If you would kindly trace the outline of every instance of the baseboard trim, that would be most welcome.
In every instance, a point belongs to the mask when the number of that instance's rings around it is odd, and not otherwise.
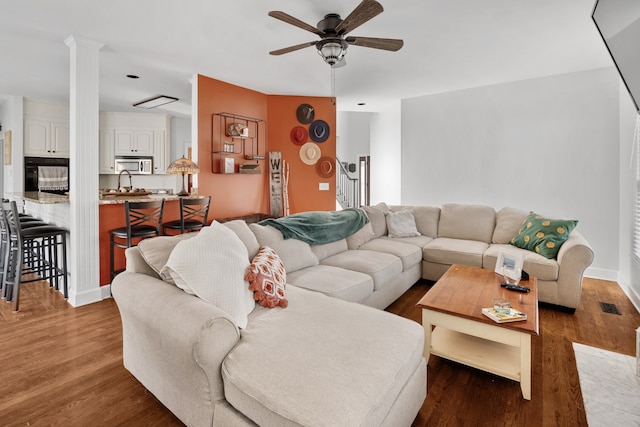
[[[103,299],[101,287],[93,289],[80,293],[75,293],[70,291],[68,301],[73,307],[77,307],[101,301]]]
[[[616,281],[632,303],[638,312],[640,313],[640,296],[630,285],[627,281],[622,275],[618,275]]]
[[[612,270],[597,268],[592,268],[590,267],[585,270],[584,276],[587,277],[602,280],[617,281],[619,276],[618,272],[616,270]]]

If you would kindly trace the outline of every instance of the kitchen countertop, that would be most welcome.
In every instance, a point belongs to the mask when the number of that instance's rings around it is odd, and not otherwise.
[[[68,203],[69,199],[67,195],[61,195],[43,192],[33,191],[28,192],[21,192],[7,193],[7,195],[17,198],[41,204],[53,204]]]
[[[13,197],[40,204],[52,204],[69,203],[69,196],[65,195],[60,195],[43,192],[25,192],[7,193],[7,195]],[[108,196],[104,197],[100,196],[98,204],[101,205],[124,204],[125,201],[134,201],[138,202],[159,200],[164,199],[168,201],[174,200],[178,200],[182,197],[172,194],[150,194],[145,196]],[[186,196],[186,198],[201,198],[204,196],[194,195]]]
[[[153,201],[165,199],[166,201],[178,200],[183,197],[173,194],[150,194],[145,196],[100,196],[99,205],[124,204],[125,201],[144,202],[149,201]],[[199,199],[203,197],[198,195],[190,195],[183,198],[195,199]]]

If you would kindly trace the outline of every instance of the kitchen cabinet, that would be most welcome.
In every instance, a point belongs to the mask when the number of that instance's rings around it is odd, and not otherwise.
[[[114,160],[115,156],[115,130],[111,129],[101,129],[99,137],[99,174],[110,174],[115,172],[115,164]]]
[[[39,118],[25,117],[24,124],[24,156],[51,157],[70,157],[70,128],[68,122],[58,121],[53,121]]]
[[[165,174],[168,165],[170,154],[171,116],[164,114],[142,113],[127,113],[101,112],[100,117],[100,174],[114,173],[114,156],[148,156],[153,157],[153,174]]]
[[[153,174],[166,174],[166,171],[169,165],[170,147],[166,142],[165,131],[154,131],[153,162]]]
[[[115,132],[115,155],[133,155],[138,156],[142,155],[147,156],[153,156],[154,144],[154,130],[139,130],[117,129]]]

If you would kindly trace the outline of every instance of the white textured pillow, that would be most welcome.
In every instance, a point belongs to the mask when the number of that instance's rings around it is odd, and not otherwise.
[[[385,215],[386,223],[388,231],[388,236],[393,238],[412,237],[421,236],[417,229],[414,216],[411,210],[403,210],[396,212],[387,212]]]
[[[253,294],[248,288],[248,284],[244,279],[245,272],[249,265],[248,252],[246,246],[234,232],[214,220],[210,226],[202,228],[198,235],[190,239],[182,241],[176,245],[162,271],[163,275],[169,273],[178,287],[205,300],[214,304],[229,315],[239,328],[245,328],[248,321],[248,314],[254,309],[255,305]]]

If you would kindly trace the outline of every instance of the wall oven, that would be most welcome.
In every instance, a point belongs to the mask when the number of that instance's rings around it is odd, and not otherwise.
[[[115,164],[114,173],[119,174],[122,170],[126,170],[132,174],[152,174],[153,168],[153,157],[142,157],[120,156],[115,156]]]
[[[69,190],[69,158],[24,157],[24,163],[25,170],[24,177],[24,191],[40,191],[58,194],[66,194]]]

